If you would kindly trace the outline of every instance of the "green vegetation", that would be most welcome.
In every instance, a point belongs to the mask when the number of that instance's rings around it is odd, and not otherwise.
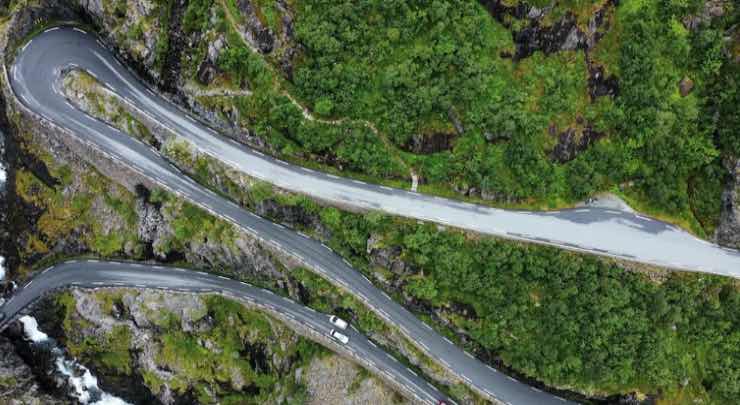
[[[159,22],[159,31],[156,43],[154,64],[157,69],[161,71],[164,67],[165,59],[169,50],[169,39],[171,14],[170,14],[173,8],[174,0],[156,0],[155,5],[156,3],[157,8],[155,12]]]
[[[335,223],[325,223],[344,250],[367,261],[365,250],[343,235],[380,235],[384,245],[401,247],[400,256],[417,270],[414,275],[398,276],[406,293],[441,311],[453,303],[471,308],[467,317],[452,313],[448,316],[453,324],[468,331],[475,343],[470,350],[482,348],[497,354],[508,364],[519,371],[555,386],[570,386],[589,392],[614,393],[634,390],[659,394],[666,399],[681,395],[724,403],[740,394],[737,345],[740,327],[740,288],[734,281],[717,277],[671,273],[661,285],[651,282],[644,274],[629,272],[607,261],[546,248],[484,238],[471,237],[460,232],[440,232],[434,226],[389,219],[370,221],[356,215],[341,213]]]
[[[740,388],[737,366],[740,354],[733,346],[740,337],[735,331],[740,330],[740,287],[732,280],[713,276],[671,273],[660,284],[650,280],[651,270],[640,272],[630,271],[608,260],[537,246],[511,242],[455,231],[439,230],[435,225],[385,216],[376,212],[359,215],[320,205],[306,197],[278,192],[264,183],[257,183],[233,196],[251,208],[259,201],[270,200],[317,218],[331,236],[327,243],[369,276],[377,276],[401,286],[402,293],[442,312],[455,327],[468,331],[472,341],[465,349],[473,352],[485,350],[495,354],[516,370],[550,385],[572,387],[585,392],[607,394],[635,391],[660,395],[663,399],[690,398],[721,404],[734,397]],[[355,299],[339,292],[325,280],[305,269],[292,269],[291,276],[305,286],[308,292],[307,304],[323,312],[345,311],[363,331],[378,331],[388,327]],[[367,243],[372,236],[381,248],[398,248],[398,257],[410,267],[409,273],[395,274],[388,269],[371,267]],[[215,183],[216,176],[203,176],[206,185],[228,192]],[[446,326],[436,322],[435,327],[443,334],[455,336]],[[467,315],[448,311],[452,307],[469,308]],[[210,161],[208,169],[219,165]],[[299,229],[310,234],[315,229]]]
[[[406,178],[405,164],[414,168],[429,182],[426,189],[441,193],[473,187],[520,205],[556,207],[604,190],[617,191],[642,210],[679,223],[700,235],[710,235],[716,226],[723,180],[722,157],[740,154],[738,106],[738,65],[727,61],[722,38],[738,17],[737,9],[697,31],[688,31],[680,21],[698,10],[699,2],[623,0],[608,16],[611,28],[590,56],[620,81],[620,96],[589,99],[585,56],[580,52],[538,53],[515,63],[500,54],[514,51],[511,33],[473,2],[454,4],[438,0],[417,8],[417,2],[373,1],[358,4],[312,0],[296,4],[296,38],[305,46],[291,83],[279,75],[272,59],[254,54],[242,42],[220,5],[215,5],[218,23],[212,28],[226,35],[227,47],[218,62],[230,86],[250,88],[254,95],[207,99],[236,109],[241,121],[281,155],[322,162],[377,178]],[[370,276],[377,274],[397,285],[396,297],[409,296],[435,310],[472,338],[466,350],[492,352],[514,369],[548,384],[599,394],[635,392],[655,394],[667,402],[725,404],[740,397],[740,294],[737,282],[712,276],[672,273],[662,276],[642,268],[628,270],[611,261],[457,232],[377,214],[357,215],[325,207],[305,198],[276,192],[263,183],[251,182],[248,187],[212,174],[229,172],[184,148],[174,151],[200,181],[251,206],[268,198],[318,217],[330,236],[329,244]],[[168,348],[161,357],[173,367],[182,367],[200,380],[219,381],[218,359],[198,348],[190,334],[172,331],[162,343]],[[189,240],[228,242],[231,232],[197,208],[185,204],[173,207],[172,216],[179,214],[172,246],[184,246]],[[361,327],[373,330],[377,319],[363,319],[361,304],[334,292],[326,281],[298,268],[290,274],[315,292],[308,304],[321,309],[341,305],[359,313]],[[556,163],[549,155],[557,140],[550,133],[572,128],[581,137],[587,125],[606,135],[569,163]],[[410,270],[403,274],[371,267],[366,243],[371,236],[385,247],[395,247]],[[413,135],[449,134],[455,138],[451,150],[418,156],[403,150]],[[191,1],[184,22],[188,33],[210,27],[208,8],[204,2]],[[594,9],[595,1],[566,1],[548,19],[573,10],[580,25]],[[20,175],[27,202],[51,199],[30,176]],[[320,120],[309,120],[281,89],[297,94]],[[678,83],[688,77],[695,84],[692,92],[681,96]],[[177,362],[182,355],[192,356],[201,367],[195,370]],[[448,116],[457,115],[466,132],[457,136]],[[260,389],[275,381],[247,374]],[[90,204],[82,197],[69,206],[83,212]],[[109,251],[120,242],[103,240],[97,249]],[[148,375],[147,383],[159,384],[157,375]],[[510,17],[515,28],[525,23]],[[364,121],[378,128],[377,134]]]
[[[147,127],[134,117],[131,112],[126,109],[125,105],[112,95],[103,87],[101,83],[87,72],[79,70],[75,70],[64,76],[64,87],[68,94],[71,93],[76,97],[84,98],[85,102],[85,107],[89,113],[107,122],[125,132],[150,144],[155,144],[156,140]]]
[[[65,332],[67,347],[71,355],[78,357],[81,361],[93,364],[109,374],[129,376],[132,372],[132,360],[130,351],[131,337],[129,329],[125,326],[119,325],[114,326],[106,333],[95,335],[83,336],[81,332],[82,328],[89,328],[93,326],[87,321],[76,316],[76,302],[74,296],[68,291],[55,296],[55,302],[60,312],[62,328]],[[112,301],[121,297],[119,293],[116,297],[100,298],[101,300]]]
[[[207,325],[188,332],[182,330],[180,320],[174,313],[172,322],[156,324],[160,330],[155,336],[155,361],[158,368],[170,370],[169,378],[151,369],[135,370],[142,373],[144,382],[155,394],[165,382],[178,394],[194,393],[199,403],[258,404],[274,401],[277,397],[300,398],[305,397],[305,389],[293,382],[292,375],[297,367],[305,366],[316,356],[326,352],[318,345],[295,335],[290,329],[264,314],[247,308],[237,302],[217,296],[204,296],[206,312],[193,316],[192,322],[199,322],[208,317]],[[80,328],[90,328],[90,324],[76,314],[74,297],[68,292],[56,297],[63,316],[62,320],[67,346],[71,354],[80,358],[83,362],[95,365],[98,370],[106,374],[131,374],[135,348],[131,346],[131,333],[125,324],[114,325],[108,334],[80,334]],[[115,291],[97,291],[92,293],[104,310],[127,294],[139,294],[130,290]]]
[[[264,139],[274,152],[288,159],[326,164],[350,174],[381,182],[407,181],[410,167],[423,178],[422,191],[461,198],[459,191],[473,190],[470,197],[479,202],[530,208],[558,208],[602,191],[617,191],[640,209],[706,237],[716,227],[720,188],[717,179],[718,158],[738,152],[737,118],[731,106],[737,104],[737,66],[724,56],[722,33],[737,20],[737,9],[728,9],[727,15],[695,31],[686,30],[680,21],[701,9],[701,1],[671,2],[624,1],[605,10],[605,24],[598,30],[605,36],[590,53],[592,62],[619,79],[618,97],[589,97],[587,62],[582,51],[561,51],[546,56],[541,51],[516,62],[507,56],[515,51],[512,32],[529,24],[506,14],[509,29],[495,20],[476,2],[367,1],[360,5],[350,1],[309,0],[292,5],[295,18],[295,42],[303,46],[290,78],[284,77],[278,68],[281,49],[265,56],[252,53],[233,26],[244,22],[233,2],[190,2],[185,17],[186,32],[209,31],[197,48],[200,53],[215,32],[224,35],[228,43],[218,62],[227,83],[252,90],[252,96],[199,97],[199,102],[218,111],[237,110],[240,124]],[[604,1],[561,1],[541,22],[547,27],[572,12],[582,30]],[[595,131],[603,136],[574,159],[562,164],[551,156],[561,132],[574,131],[577,140]],[[407,151],[413,137],[427,138],[439,133],[453,139],[450,149],[428,154],[417,154]],[[253,2],[257,15],[278,33],[282,28],[272,2]],[[694,90],[682,97],[678,88],[682,78],[692,79]],[[307,119],[292,97],[307,105],[315,119]],[[452,124],[457,118],[465,131],[459,135]],[[195,62],[188,75],[195,77]],[[212,12],[216,23],[208,21]]]
[[[131,243],[135,251],[141,252],[136,229],[138,218],[134,208],[134,196],[122,187],[115,185],[95,171],[91,171],[80,178],[73,179],[71,170],[68,166],[52,167],[52,175],[59,180],[59,184],[52,186],[47,185],[29,171],[21,170],[16,172],[16,192],[26,202],[32,204],[42,211],[37,223],[38,231],[28,235],[23,256],[29,258],[39,253],[46,253],[59,241],[77,231],[90,250],[104,257],[114,257],[122,253],[126,244]],[[108,221],[98,215],[107,210]]]

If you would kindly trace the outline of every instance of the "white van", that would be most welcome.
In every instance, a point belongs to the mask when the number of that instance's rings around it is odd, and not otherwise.
[[[330,322],[335,326],[340,329],[345,330],[349,323],[335,315],[331,315],[330,318]]]
[[[330,333],[330,336],[343,344],[347,344],[349,342],[349,338],[345,335],[339,332],[334,329],[332,329]]]

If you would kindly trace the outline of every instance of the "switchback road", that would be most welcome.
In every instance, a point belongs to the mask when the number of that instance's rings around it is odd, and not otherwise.
[[[62,94],[61,77],[65,68],[78,67],[89,72],[131,103],[136,105],[163,125],[184,136],[225,162],[243,168],[246,173],[271,181],[279,186],[308,193],[307,185],[318,187],[309,195],[328,187],[322,198],[337,198],[342,203],[383,210],[382,200],[396,201],[414,213],[414,207],[426,201],[438,201],[427,197],[350,181],[296,168],[264,156],[236,143],[232,143],[194,120],[147,88],[90,35],[73,28],[52,28],[34,38],[22,48],[7,72],[12,90],[24,106],[35,114],[62,129],[71,137],[75,137],[154,182],[240,228],[275,249],[289,255],[362,301],[379,316],[396,327],[419,348],[483,395],[511,404],[562,404],[565,400],[530,386],[485,365],[447,340],[381,291],[348,263],[321,243],[266,220],[207,190],[173,167],[152,148],[75,108]],[[455,213],[468,215],[488,208],[472,208],[459,211],[454,201],[442,201]]]
[[[0,322],[0,331],[18,315],[21,310],[43,295],[58,289],[72,287],[85,288],[122,287],[147,288],[194,293],[216,293],[243,301],[272,313],[283,319],[297,324],[329,339],[330,329],[336,329],[329,321],[329,315],[317,312],[284,297],[276,295],[270,291],[254,287],[248,284],[209,274],[180,268],[147,266],[135,263],[123,262],[71,261],[48,268],[15,293],[13,297],[1,307],[0,311],[4,316]],[[408,394],[425,403],[437,404],[439,400],[448,400],[446,396],[371,342],[363,335],[350,327],[343,331],[350,339],[347,345],[337,344],[349,352],[350,356],[360,363],[366,362],[384,372],[386,379],[397,382],[406,389]]]
[[[195,120],[172,104],[149,90],[117,62],[110,53],[91,37],[68,29],[59,29],[39,35],[21,54],[11,73],[11,81],[19,96],[36,111],[62,124],[93,127],[92,118],[68,108],[60,109],[63,99],[54,89],[51,81],[55,76],[39,77],[75,63],[92,73],[126,101],[175,133],[188,139],[199,149],[242,172],[288,190],[301,193],[340,205],[370,210],[379,210],[390,214],[430,221],[495,236],[556,246],[567,249],[677,269],[740,277],[740,252],[723,248],[697,238],[674,226],[634,213],[602,208],[584,208],[547,212],[514,211],[487,207],[347,179],[291,165],[224,138]],[[127,156],[126,161],[134,161],[145,166],[149,156]],[[62,111],[75,116],[61,116]],[[97,142],[103,141],[96,135]]]

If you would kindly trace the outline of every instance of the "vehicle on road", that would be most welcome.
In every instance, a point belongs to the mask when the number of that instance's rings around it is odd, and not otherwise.
[[[347,344],[350,338],[334,329],[332,329],[330,333],[330,336],[343,344]]]
[[[340,329],[344,330],[348,327],[348,322],[340,318],[333,314],[330,318],[330,322],[335,326]]]

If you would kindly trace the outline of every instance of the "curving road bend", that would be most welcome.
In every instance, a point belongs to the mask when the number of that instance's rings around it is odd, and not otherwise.
[[[245,172],[269,180],[282,187],[306,190],[304,182],[317,186],[326,184],[348,195],[342,202],[379,209],[384,207],[362,199],[369,195],[377,199],[400,199],[407,208],[417,206],[414,199],[427,197],[408,195],[399,190],[386,190],[370,185],[356,185],[348,181],[293,167],[279,161],[269,159],[240,145],[228,141],[185,115],[174,106],[145,87],[90,35],[76,29],[66,28],[51,28],[24,46],[7,72],[12,90],[26,108],[116,161],[122,162],[132,170],[253,235],[264,243],[292,256],[306,266],[360,299],[379,316],[396,327],[428,355],[447,367],[477,391],[499,401],[510,404],[560,404],[567,401],[549,393],[540,391],[485,365],[469,354],[464,352],[372,285],[370,281],[327,247],[316,241],[264,219],[209,191],[178,171],[150,147],[107,124],[97,120],[72,106],[63,95],[60,87],[62,70],[75,66],[88,71],[123,97],[178,133],[188,138],[228,163],[243,166]],[[144,282],[148,279],[141,273],[136,273]],[[446,201],[453,210],[457,203]],[[324,198],[334,196],[329,190]],[[356,192],[358,196],[350,199],[350,194]]]
[[[585,208],[548,212],[514,211],[485,207],[347,179],[291,165],[224,138],[195,120],[166,100],[154,94],[117,62],[110,53],[90,36],[63,28],[46,32],[35,38],[21,53],[11,73],[13,87],[26,104],[36,111],[66,126],[95,126],[87,115],[61,108],[62,98],[53,92],[51,77],[41,76],[73,62],[91,72],[131,105],[171,130],[193,142],[198,149],[249,175],[269,182],[283,188],[334,203],[362,209],[377,210],[396,215],[435,222],[491,235],[549,245],[567,249],[684,270],[711,273],[740,278],[740,252],[723,248],[697,238],[674,226],[634,213],[601,208]],[[127,156],[140,165],[146,165],[147,156]],[[73,115],[60,116],[62,112]]]
[[[172,104],[150,91],[131,75],[94,39],[68,29],[59,29],[39,35],[22,53],[16,65],[24,80],[17,80],[13,72],[13,88],[39,111],[52,112],[51,98],[58,100],[47,80],[35,74],[75,62],[93,73],[126,101],[164,126],[193,142],[198,149],[245,173],[291,191],[299,192],[331,202],[362,209],[377,210],[396,215],[430,221],[492,235],[556,246],[567,249],[614,257],[672,268],[740,277],[740,252],[720,247],[697,238],[674,226],[633,213],[601,208],[585,208],[548,212],[513,211],[486,207],[346,179],[287,164],[225,138],[196,121]],[[78,120],[86,121],[77,111]],[[62,42],[63,48],[56,48]]]
[[[120,287],[149,288],[196,293],[218,293],[241,300],[265,309],[323,336],[328,336],[333,326],[329,321],[329,315],[317,312],[284,297],[278,296],[268,290],[260,289],[245,283],[201,272],[171,267],[149,266],[125,262],[70,261],[46,269],[15,294],[0,310],[4,316],[0,322],[0,330],[4,329],[22,310],[43,295],[58,289],[70,287],[87,288]],[[347,345],[340,345],[354,357],[382,370],[386,378],[402,385],[420,402],[435,404],[440,400],[450,400],[412,371],[372,343],[362,334],[351,327],[343,331],[350,339]]]

